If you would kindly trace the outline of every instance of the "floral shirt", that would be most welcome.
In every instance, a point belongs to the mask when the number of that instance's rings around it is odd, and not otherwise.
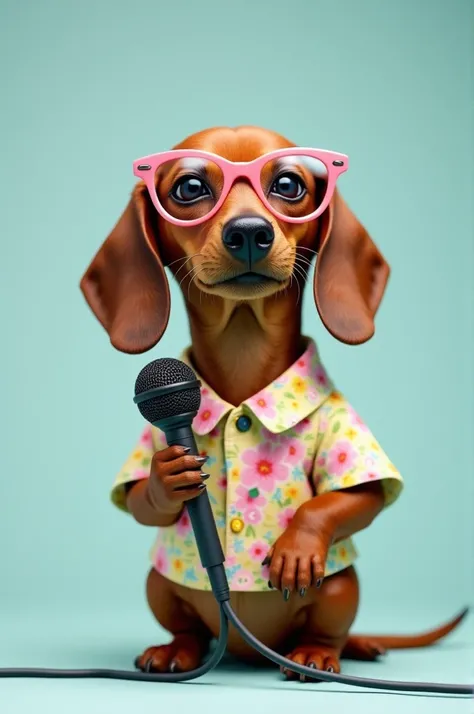
[[[402,489],[402,478],[359,416],[332,384],[321,362],[315,343],[308,339],[306,350],[299,360],[275,381],[237,407],[227,404],[197,375],[202,385],[202,401],[192,426],[200,453],[209,455],[204,470],[210,473],[207,489],[226,560],[225,564],[231,591],[268,591],[268,566],[261,565],[271,546],[286,528],[300,505],[319,494],[377,480],[382,483],[386,507],[397,499]],[[175,525],[159,529],[151,553],[152,565],[168,579],[195,589],[209,590],[210,586],[206,571],[201,565],[189,518],[185,508]],[[116,479],[111,496],[113,503],[126,512],[126,484],[149,477],[150,460],[155,452],[166,447],[165,434],[149,424]],[[351,565],[358,555],[351,537],[330,547],[326,565],[326,575],[331,575]],[[180,358],[190,365],[189,350]]]

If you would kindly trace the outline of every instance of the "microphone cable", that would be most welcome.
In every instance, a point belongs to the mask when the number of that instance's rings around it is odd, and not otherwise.
[[[220,631],[215,649],[210,658],[199,667],[189,672],[177,672],[155,673],[101,668],[87,669],[19,668],[0,668],[0,678],[39,678],[62,679],[104,679],[164,683],[172,683],[185,682],[198,678],[211,671],[217,666],[225,654],[228,637],[229,621],[235,627],[245,641],[258,652],[275,664],[289,669],[312,680],[317,679],[322,681],[348,685],[364,688],[398,692],[436,694],[441,695],[474,696],[474,685],[433,683],[425,682],[409,682],[364,678],[352,675],[338,674],[313,668],[296,663],[272,650],[257,639],[240,620],[232,608],[230,602],[230,593],[220,588],[217,592],[212,588],[220,607]],[[213,571],[211,581],[215,585],[216,581],[226,582],[225,568],[221,565],[207,569]]]
[[[186,503],[202,563],[208,575],[212,590],[220,609],[220,630],[215,650],[208,660],[192,671],[158,673],[98,668],[92,669],[0,668],[0,678],[7,678],[104,679],[167,683],[186,682],[202,676],[215,668],[226,652],[230,622],[250,646],[275,664],[293,671],[310,679],[349,685],[364,688],[414,693],[430,693],[442,695],[474,695],[474,685],[390,681],[373,679],[324,671],[296,663],[270,649],[256,638],[244,625],[233,610],[230,603],[230,591],[224,564],[225,560],[208,496],[204,493]],[[168,445],[177,444],[188,447],[193,455],[198,452],[190,424],[200,404],[200,384],[191,368],[178,360],[163,358],[154,361],[142,369],[136,380],[134,400],[145,419],[165,431]]]

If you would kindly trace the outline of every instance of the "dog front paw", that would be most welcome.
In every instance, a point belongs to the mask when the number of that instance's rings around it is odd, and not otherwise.
[[[291,653],[287,655],[287,658],[297,664],[306,666],[318,670],[339,673],[340,669],[339,651],[333,647],[315,644],[316,645],[309,645],[297,646]],[[302,674],[301,675],[291,670],[291,664],[286,667],[281,667],[280,670],[287,679],[295,679],[299,678],[301,682],[310,681],[319,681],[315,672],[315,678],[308,678]]]
[[[148,648],[139,656],[135,659],[135,667],[146,673],[156,672],[160,673],[169,672],[187,672],[197,668],[201,663],[207,647],[195,634],[181,634],[176,636],[170,644],[154,646]]]

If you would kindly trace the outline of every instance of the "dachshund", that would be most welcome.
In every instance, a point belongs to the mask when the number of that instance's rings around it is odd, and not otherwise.
[[[214,128],[194,134],[165,154],[134,162],[139,179],[127,207],[82,277],[81,288],[87,303],[107,333],[113,346],[124,353],[140,354],[154,347],[165,332],[170,314],[170,295],[165,266],[179,281],[188,315],[191,337],[189,361],[204,385],[231,410],[250,403],[270,385],[279,385],[310,349],[301,331],[301,299],[311,261],[316,258],[313,287],[314,302],[324,327],[338,340],[349,345],[363,344],[374,335],[374,320],[387,285],[391,269],[366,230],[346,204],[334,182],[347,167],[348,157],[323,151],[303,150],[275,132],[245,125],[237,128]],[[341,658],[374,660],[392,648],[427,646],[454,630],[465,613],[435,630],[415,636],[368,636],[349,634],[359,606],[359,580],[351,558],[339,568],[326,568],[330,550],[370,525],[384,508],[388,493],[383,477],[341,482],[320,488],[313,476],[321,459],[316,447],[309,462],[303,453],[295,467],[312,482],[288,522],[268,526],[275,538],[260,554],[258,586],[247,587],[249,580],[231,580],[231,604],[243,622],[259,639],[294,662],[339,673]],[[172,635],[171,643],[150,647],[137,657],[135,666],[146,671],[188,671],[198,666],[219,630],[219,610],[209,589],[167,574],[155,559],[146,583],[148,604],[159,624]],[[138,522],[166,534],[185,522],[185,501],[198,496],[220,473],[202,472],[209,455],[192,456],[179,446],[171,447],[155,432],[141,476],[121,478],[121,506]],[[298,460],[298,443],[285,440],[287,431],[280,426],[278,435],[263,426],[257,434],[284,460],[278,449],[287,442]],[[231,626],[228,652],[257,665],[260,659]],[[343,399],[330,385],[313,350],[321,386],[321,411]],[[236,478],[233,488],[241,489],[239,467],[231,477],[225,457],[220,468],[226,478]],[[393,501],[403,481],[389,461],[381,459],[392,468]],[[313,444],[311,413],[306,419],[308,443]],[[229,559],[230,566],[241,558],[235,549]],[[292,436],[303,441],[297,422]],[[297,677],[289,667],[282,671],[287,678]],[[244,549],[256,548],[249,534]],[[338,452],[338,469],[348,456]],[[299,413],[298,393],[291,402]],[[307,413],[318,412],[316,402]],[[316,431],[324,429],[322,416]],[[344,467],[337,472],[346,479]]]

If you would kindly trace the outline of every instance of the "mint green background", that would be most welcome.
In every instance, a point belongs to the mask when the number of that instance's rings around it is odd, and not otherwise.
[[[211,125],[253,123],[277,130],[300,144],[348,152],[352,169],[339,181],[342,192],[388,258],[394,272],[378,318],[376,339],[357,349],[338,344],[322,327],[308,291],[304,304],[305,332],[316,338],[331,375],[366,420],[407,480],[401,500],[358,539],[363,602],[357,624],[363,629],[408,631],[428,628],[446,619],[474,598],[473,515],[473,190],[473,3],[464,1],[305,0],[231,3],[214,1],[68,2],[0,0],[1,145],[1,350],[2,402],[0,508],[0,665],[128,666],[139,649],[161,638],[144,604],[143,586],[152,534],[112,508],[108,501],[111,482],[143,425],[131,398],[136,373],[152,357],[178,355],[189,339],[181,295],[172,286],[172,320],[163,342],[147,356],[129,357],[116,352],[86,306],[77,286],[83,271],[122,211],[134,182],[130,165],[135,157],[169,148],[187,134]],[[121,683],[0,682],[0,699],[9,694],[7,714],[44,706],[45,711],[82,711],[100,700],[101,710],[117,712],[178,702],[225,702],[227,713],[254,706],[260,711],[286,711],[303,687],[280,684],[276,673],[237,675],[231,665],[206,680],[222,687],[183,686],[155,688]],[[469,624],[430,653],[393,653],[382,665],[346,664],[345,671],[373,676],[469,681],[472,635]],[[467,702],[383,696],[386,712],[411,704],[415,711],[462,711]],[[348,706],[347,688],[323,686],[318,695],[300,694],[302,705],[337,711]],[[366,711],[381,704],[379,696],[358,692],[349,705]]]

